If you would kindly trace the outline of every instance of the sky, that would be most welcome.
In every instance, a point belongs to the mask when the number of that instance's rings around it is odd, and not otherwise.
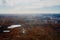
[[[10,14],[15,13],[21,14],[22,13],[23,14],[28,13],[26,14],[31,13],[60,13],[60,0],[0,0],[0,13],[12,13]]]

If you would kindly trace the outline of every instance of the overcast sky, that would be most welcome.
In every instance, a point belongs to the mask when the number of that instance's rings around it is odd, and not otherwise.
[[[0,0],[0,13],[60,13],[60,0]]]

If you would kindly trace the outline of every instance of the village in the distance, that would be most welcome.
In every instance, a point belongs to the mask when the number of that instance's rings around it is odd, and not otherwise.
[[[60,14],[0,14],[0,40],[60,40]],[[14,28],[8,28],[9,26],[11,26],[11,25],[15,25],[15,26],[18,25],[17,27],[14,27]],[[20,25],[20,26],[19,25]],[[13,26],[12,26],[13,27]],[[18,27],[19,26],[19,27]]]

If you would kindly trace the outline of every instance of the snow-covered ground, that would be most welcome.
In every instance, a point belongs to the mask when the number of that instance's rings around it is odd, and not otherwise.
[[[12,25],[7,28],[12,28],[21,27],[21,25]]]

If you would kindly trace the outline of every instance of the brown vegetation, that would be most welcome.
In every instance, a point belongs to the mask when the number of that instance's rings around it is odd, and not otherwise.
[[[38,25],[40,26],[36,25],[35,26],[31,24],[32,25],[27,24],[29,25],[25,24],[25,22],[24,20],[19,20],[17,21],[21,23],[19,24],[23,24],[25,25],[21,25],[23,26],[18,28],[8,29],[12,32],[4,33],[0,33],[0,40],[60,40],[60,34],[58,34],[56,30],[52,28],[52,26],[48,24],[49,25],[43,26],[42,26]],[[7,19],[3,19],[1,23],[0,21],[0,25],[5,27],[6,28],[10,25],[16,23],[17,20],[13,19],[11,19],[5,18]],[[22,29],[25,29],[25,33],[24,34]],[[9,20],[14,20],[14,22],[12,22]],[[56,26],[60,26],[58,25],[56,24]],[[55,26],[54,24],[53,26]],[[37,23],[38,23],[38,22],[37,21]]]

